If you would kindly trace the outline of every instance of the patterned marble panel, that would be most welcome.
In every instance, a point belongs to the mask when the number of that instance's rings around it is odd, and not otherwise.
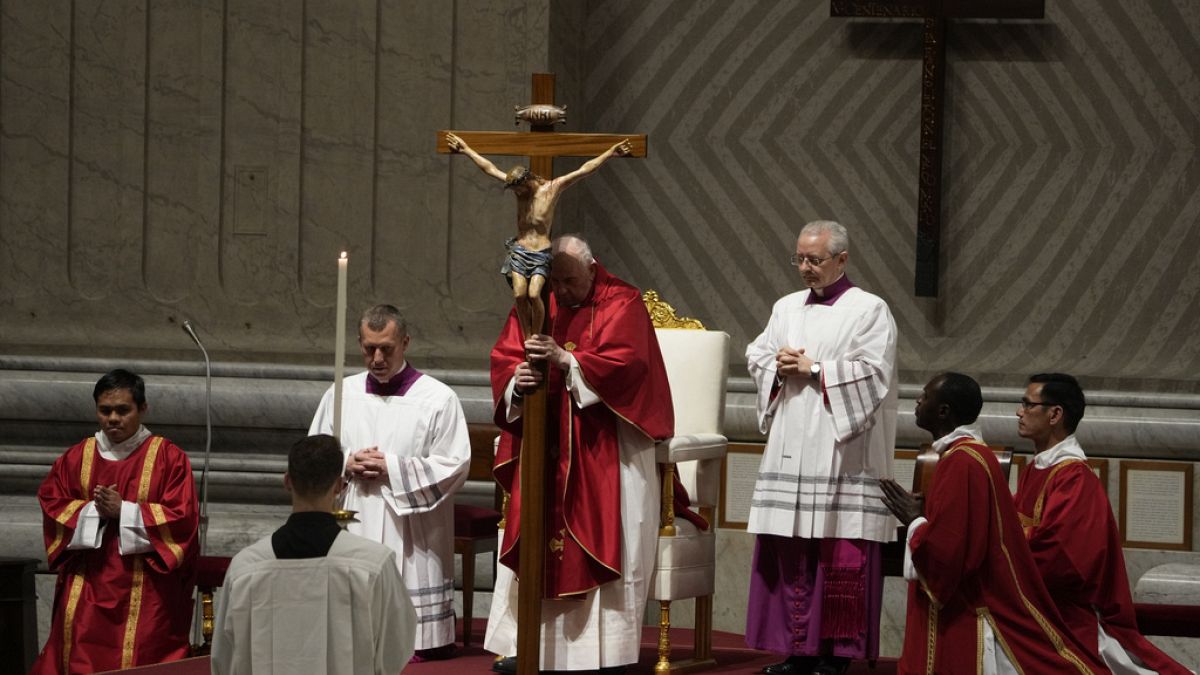
[[[98,303],[142,288],[140,260],[144,252],[143,197],[145,185],[147,21],[145,0],[123,0],[116,2],[74,4],[71,143],[72,158],[69,205],[69,239],[66,247],[71,287],[79,299]]]
[[[359,298],[373,272],[372,255],[374,235],[373,218],[377,105],[378,30],[375,0],[356,0],[352,2],[307,4],[304,19],[302,77],[302,158],[299,256],[300,296],[318,307],[333,307],[336,299],[336,259],[340,250],[347,250],[354,260],[349,283],[349,294]]]
[[[304,83],[304,4],[286,1],[230,0],[225,19],[225,62],[223,76],[223,157],[222,216],[220,232],[220,288],[229,299],[241,305],[262,305],[264,300],[289,298],[299,284],[298,256],[303,150],[302,138]],[[213,314],[212,329],[228,332],[247,312],[232,315]]]
[[[1184,2],[1048,4],[1044,22],[954,22],[948,33],[947,127],[941,299],[916,299],[911,294],[919,71],[919,23],[830,18],[827,4],[764,1],[743,3],[611,2],[592,8],[586,27],[587,106],[599,127],[633,127],[650,132],[652,155],[628,174],[607,172],[586,184],[588,225],[602,257],[633,282],[662,289],[687,313],[703,317],[734,336],[735,352],[760,330],[773,300],[798,286],[785,261],[799,224],[818,216],[836,217],[852,226],[851,277],[888,300],[899,324],[901,369],[916,381],[939,369],[962,368],[998,383],[1025,371],[1063,369],[1139,390],[1195,390],[1194,362],[1200,352],[1186,336],[1196,327],[1198,179],[1194,158],[1200,91],[1196,76],[1197,14]]]
[[[221,144],[221,101],[223,40],[222,3],[218,0],[169,0],[148,5],[146,132],[146,193],[145,197],[143,274],[145,290],[157,303],[179,303],[194,292],[200,279],[216,280],[216,259],[220,214]]]
[[[453,3],[412,3],[393,0],[380,3],[380,49],[378,55],[377,130],[377,170],[375,195],[374,239],[371,248],[372,274],[369,285],[371,294],[406,310],[421,313],[445,300],[449,294],[448,263],[451,205],[449,187],[450,158],[432,153],[436,132],[453,114],[455,24]]]
[[[63,289],[67,282],[67,259],[63,252],[63,243],[68,241],[70,153],[71,2],[64,0],[41,2],[7,2],[0,4],[0,293],[0,297],[15,298],[43,297],[52,289]],[[12,340],[8,320],[0,326],[0,342]],[[35,320],[36,316],[24,315],[23,320]]]

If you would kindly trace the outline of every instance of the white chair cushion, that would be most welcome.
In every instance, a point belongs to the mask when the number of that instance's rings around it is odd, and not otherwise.
[[[689,521],[676,519],[677,534],[673,537],[659,537],[656,565],[651,581],[651,597],[656,600],[676,600],[711,595],[715,588],[715,536],[711,528],[707,531],[700,531]]]

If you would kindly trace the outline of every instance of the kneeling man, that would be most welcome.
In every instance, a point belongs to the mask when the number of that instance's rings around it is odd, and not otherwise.
[[[1067,628],[1041,580],[1023,536],[1008,484],[993,453],[980,439],[974,424],[983,405],[979,385],[969,376],[946,372],[930,381],[916,401],[916,424],[934,436],[933,446],[940,456],[925,494],[923,513],[921,503],[892,480],[883,481],[884,503],[908,529],[905,556],[905,577],[911,582],[904,643],[898,673],[1108,673],[1094,646],[1089,649]]]
[[[1088,646],[1096,647],[1114,673],[1180,675],[1191,673],[1147,640],[1139,631],[1124,560],[1119,530],[1103,486],[1091,468],[1074,434],[1087,406],[1084,394],[1075,377],[1059,373],[1045,373],[1032,376],[1017,410],[1019,435],[1032,440],[1037,454],[1021,474],[1015,499],[1033,559],[1063,618]]]

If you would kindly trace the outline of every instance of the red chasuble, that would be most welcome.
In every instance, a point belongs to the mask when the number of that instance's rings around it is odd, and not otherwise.
[[[904,645],[898,673],[981,673],[984,623],[989,623],[999,646],[1016,666],[1030,673],[1108,673],[1093,646],[1088,650],[1066,627],[1044,586],[1027,547],[1008,488],[995,457],[986,445],[965,437],[952,444],[938,462],[925,496],[926,524],[915,532],[909,545],[921,581],[911,583]]]
[[[593,288],[587,299],[577,307],[561,307],[552,295],[547,320],[556,343],[573,354],[587,383],[603,401],[581,410],[564,386],[564,372],[551,366],[548,386],[547,474],[547,515],[546,598],[577,597],[600,585],[621,578],[620,457],[617,432],[619,418],[631,424],[651,439],[670,438],[674,428],[673,408],[665,367],[648,313],[637,289],[611,275],[597,262]],[[517,364],[525,360],[521,334],[514,312],[510,316],[491,354],[491,376],[497,424],[506,431],[497,454],[494,475],[510,496],[500,560],[515,571],[518,561],[520,493],[519,474],[520,423],[506,423],[503,396]]]
[[[1138,628],[1117,524],[1102,485],[1087,463],[1079,459],[1071,459],[1040,470],[1031,463],[1021,474],[1015,500],[1034,560],[1050,594],[1071,630],[1087,645],[1098,645],[1098,620],[1103,623],[1105,632],[1152,669],[1162,674],[1185,674],[1190,672],[1143,637]]]
[[[192,615],[193,572],[197,553],[197,506],[190,464],[184,451],[165,439],[154,435],[120,462],[101,458],[95,438],[80,442],[58,458],[37,492],[44,515],[44,535],[49,565],[58,575],[50,636],[31,673],[76,673],[104,671],[185,658]],[[90,501],[96,485],[114,485],[124,501],[138,503],[153,551],[121,556],[118,547],[118,522],[108,521],[99,549],[66,550],[78,523],[80,510]]]

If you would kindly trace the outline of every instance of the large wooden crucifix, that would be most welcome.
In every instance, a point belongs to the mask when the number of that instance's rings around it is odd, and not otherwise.
[[[523,436],[520,454],[520,536],[523,543],[519,549],[517,630],[518,675],[532,675],[539,672],[540,656],[541,603],[544,594],[545,530],[545,513],[547,401],[545,384],[526,397],[523,406]],[[545,178],[553,177],[553,160],[557,157],[597,157],[628,139],[628,150],[623,156],[646,157],[646,136],[637,134],[601,134],[554,132],[552,127],[562,113],[562,109],[554,109],[554,74],[535,73],[532,77],[532,103],[527,109],[531,132],[443,131],[437,132],[437,153],[455,153],[447,141],[447,133],[453,134],[481,155],[528,156],[530,164],[529,172]],[[547,381],[544,361],[538,363],[542,369],[543,382]]]
[[[948,19],[1023,19],[1044,17],[1044,0],[831,0],[831,17],[919,18],[924,20],[919,169],[918,178],[918,209],[915,278],[915,294],[920,297],[936,297],[938,293],[941,216],[941,197],[946,23]]]

